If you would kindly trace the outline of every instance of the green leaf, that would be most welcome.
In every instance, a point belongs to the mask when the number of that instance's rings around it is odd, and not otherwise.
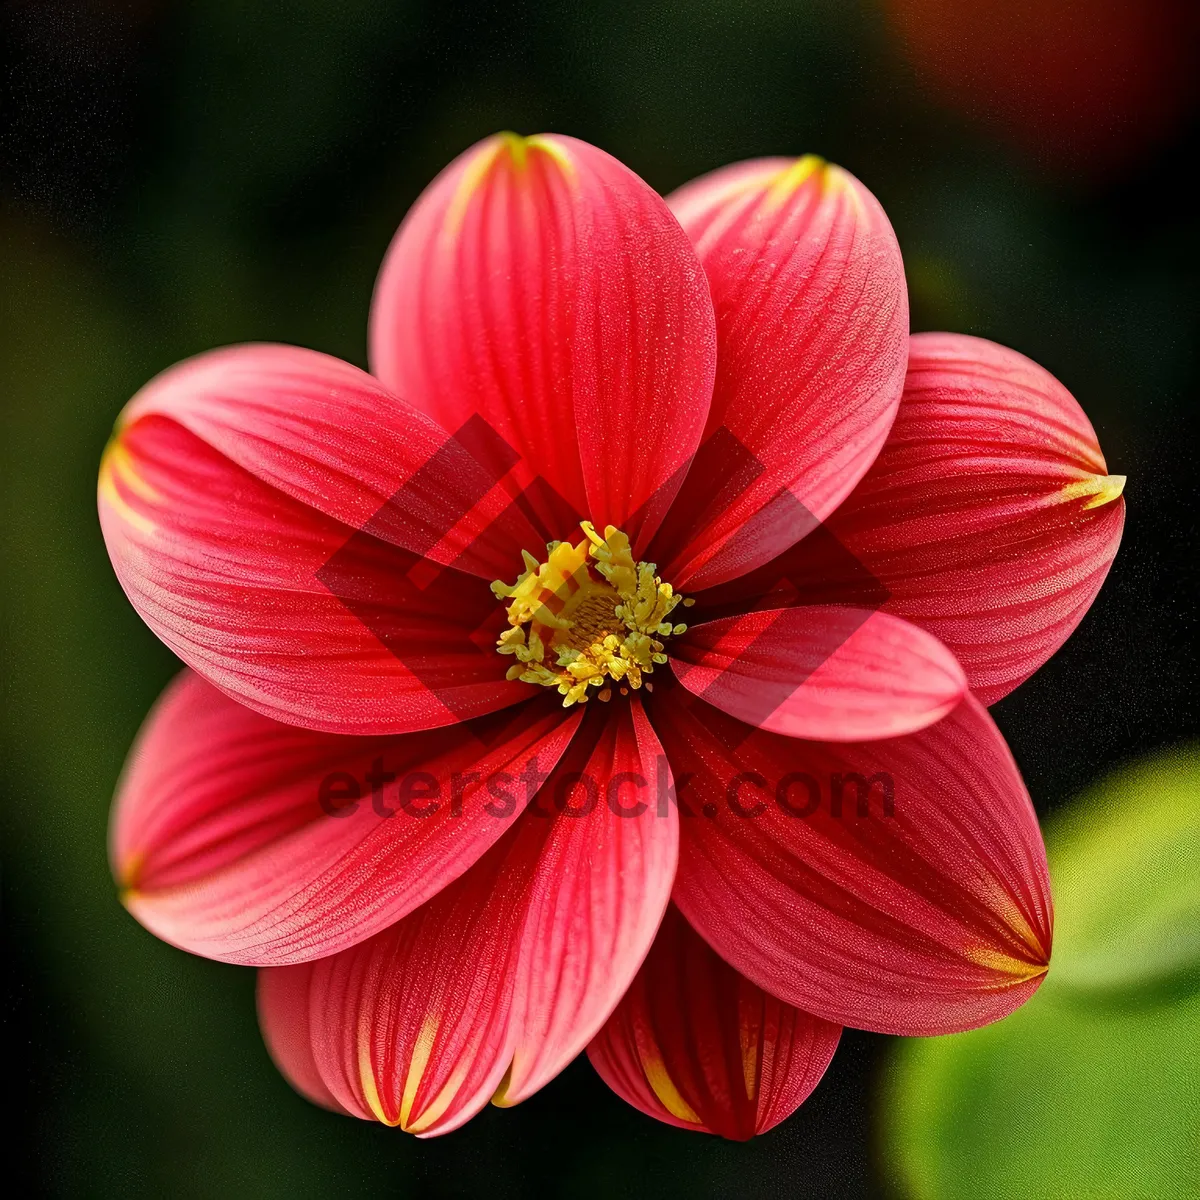
[[[1110,776],[1095,787],[1050,828],[1046,837],[1057,906],[1052,971],[1056,986],[1098,991],[1157,985],[1200,972],[1200,751],[1193,748],[1148,760]]]
[[[951,1198],[1045,1200],[1192,1200],[1200,1193],[1199,1108],[1196,1051],[1200,1041],[1200,993],[1144,1009],[1062,1004],[1047,987],[1006,1021],[965,1034],[903,1042],[889,1082],[886,1113],[889,1159],[916,1200]]]

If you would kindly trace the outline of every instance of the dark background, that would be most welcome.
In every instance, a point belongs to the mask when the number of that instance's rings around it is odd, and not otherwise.
[[[517,1110],[487,1110],[462,1131],[432,1143],[322,1112],[296,1096],[270,1066],[254,1024],[253,974],[175,952],[143,931],[119,907],[104,858],[107,807],[125,751],[146,709],[177,666],[125,602],[106,559],[94,512],[95,467],[118,408],[152,374],[185,355],[237,340],[287,340],[365,364],[366,313],[375,272],[393,230],[424,184],[461,149],[496,129],[567,132],[607,148],[661,191],[740,157],[815,151],[853,170],[880,198],[896,227],[910,277],[914,329],[947,328],[986,336],[1027,352],[1066,382],[1094,421],[1111,471],[1128,474],[1126,538],[1108,583],[1078,632],[1048,666],[994,710],[1043,814],[1061,805],[1106,767],[1196,733],[1198,267],[1200,239],[1195,188],[1181,183],[1198,156],[1194,57],[1181,5],[1143,0],[1151,31],[1130,35],[1122,0],[1081,6],[1080,0],[887,0],[673,0],[497,5],[461,0],[219,0],[190,4],[150,0],[10,0],[0,7],[0,389],[4,426],[4,833],[10,1179],[40,1194],[87,1196],[567,1195],[862,1196],[886,1192],[892,1173],[878,1151],[876,1095],[889,1040],[848,1031],[826,1078],[798,1114],[768,1136],[741,1146],[658,1126],[611,1095],[583,1060]]]

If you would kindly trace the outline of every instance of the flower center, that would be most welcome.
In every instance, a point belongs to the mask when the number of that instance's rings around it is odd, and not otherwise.
[[[613,526],[606,527],[603,539],[588,520],[579,524],[586,537],[575,546],[568,542],[548,542],[546,561],[539,563],[529,551],[522,552],[526,569],[511,586],[497,580],[490,585],[498,599],[508,600],[507,615],[510,627],[498,638],[498,652],[516,657],[506,677],[555,688],[564,696],[564,707],[587,700],[589,688],[597,688],[600,701],[611,700],[610,681],[619,685],[622,695],[643,685],[643,677],[667,661],[663,638],[685,632],[686,624],[674,624],[667,618],[678,605],[691,606],[657,575],[655,563],[633,561],[628,536]]]

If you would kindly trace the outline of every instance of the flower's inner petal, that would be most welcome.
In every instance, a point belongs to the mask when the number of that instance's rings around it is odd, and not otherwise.
[[[806,739],[846,741],[891,737],[916,731],[941,719],[959,702],[968,687],[962,670],[952,654],[933,637],[916,626],[888,614],[853,607],[832,605],[760,610],[694,626],[673,648],[673,673],[692,694],[753,726]]]
[[[366,531],[354,531],[267,484],[167,417],[145,416],[126,429],[101,473],[100,514],[105,540],[119,580],[142,618],[182,660],[227,694],[277,720],[351,735],[395,733],[444,726],[526,700],[529,690],[506,680],[489,645],[502,623],[486,584],[474,575],[439,566]]]
[[[907,292],[899,246],[878,200],[848,173],[811,155],[794,161],[764,160],[732,166],[695,181],[669,197],[669,203],[691,238],[711,285],[718,332],[717,380],[702,443],[677,502],[650,551],[671,578],[690,592],[723,583],[770,560],[828,517],[873,462],[893,421],[903,384],[908,335]]]
[[[506,1106],[525,1100],[561,1071],[593,1037],[625,992],[650,947],[667,904],[677,865],[678,823],[676,812],[662,807],[660,797],[673,783],[663,750],[636,697],[627,706],[591,709],[590,722],[602,729],[592,749],[586,752],[585,729],[559,768],[538,801],[540,811],[555,814],[549,822],[531,813],[529,824],[544,824],[523,932],[514,1017],[513,1063],[495,1104]]]
[[[141,617],[188,665],[230,695],[270,716],[307,727],[352,734],[389,734],[437,727],[520,702],[529,690],[505,681],[490,647],[502,623],[485,582],[541,540],[505,485],[511,460],[490,455],[485,431],[469,427],[450,437],[427,416],[405,406],[365,373],[325,355],[284,346],[247,346],[215,351],[178,365],[149,383],[127,407],[101,463],[97,498],[104,537],[118,577]]]
[[[404,221],[384,261],[373,302],[370,331],[371,368],[386,384],[451,430],[481,418],[519,459],[513,471],[547,539],[562,537],[571,524],[590,513],[600,529],[614,523],[643,547],[662,518],[699,443],[711,400],[717,343],[709,289],[694,252],[663,200],[632,172],[596,148],[566,136],[504,134],[470,148],[431,184]]]

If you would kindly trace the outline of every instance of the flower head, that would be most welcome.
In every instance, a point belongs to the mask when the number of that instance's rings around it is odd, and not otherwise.
[[[1019,354],[971,337],[909,334],[900,250],[879,204],[853,176],[816,158],[746,162],[695,181],[665,202],[614,158],[568,137],[500,135],[470,149],[435,180],[405,220],[385,260],[371,312],[371,375],[322,354],[279,345],[224,348],[170,368],[127,405],[101,466],[98,504],[117,576],[147,623],[192,669],[170,687],[140,735],[114,806],[112,858],[128,909],[157,935],[201,955],[260,967],[259,1014],[273,1057],[298,1090],[324,1106],[431,1136],[457,1127],[488,1102],[517,1104],[586,1048],[604,1079],[630,1102],[666,1122],[743,1138],[777,1123],[816,1086],[844,1025],[909,1035],[956,1031],[1003,1017],[1036,989],[1049,961],[1053,914],[1040,832],[1014,761],[984,707],[1028,677],[1066,638],[1095,596],[1119,543],[1124,504],[1081,408],[1058,382]]]

